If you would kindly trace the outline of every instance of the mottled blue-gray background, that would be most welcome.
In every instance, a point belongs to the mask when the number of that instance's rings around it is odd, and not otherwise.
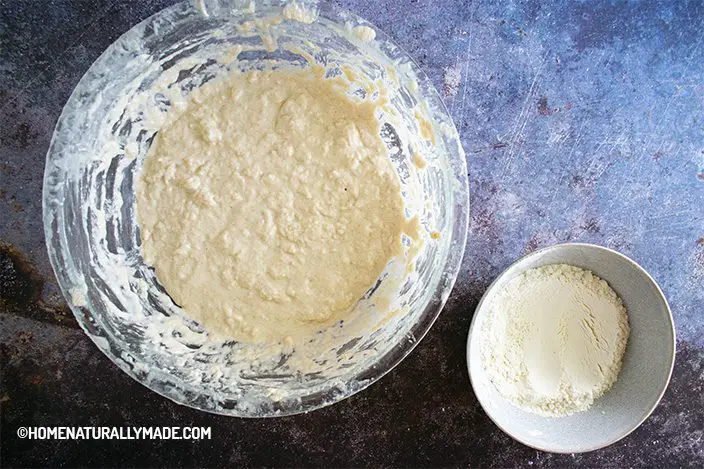
[[[704,46],[704,4],[700,1],[483,1],[335,1],[380,26],[414,57],[440,90],[457,124],[468,159],[471,183],[470,235],[459,281],[439,321],[410,357],[378,383],[344,402],[306,415],[270,420],[244,420],[207,415],[172,403],[143,388],[112,365],[82,333],[60,296],[45,251],[41,220],[41,190],[44,159],[55,121],[74,86],[95,58],[125,30],[174,1],[122,0],[0,0],[0,401],[2,408],[0,465],[7,466],[173,466],[177,465],[352,466],[704,466]],[[678,333],[678,352],[672,383],[655,413],[629,437],[603,450],[582,455],[551,455],[526,448],[500,432],[483,413],[470,388],[464,360],[465,338],[474,307],[489,282],[514,259],[537,248],[564,241],[586,241],[612,247],[639,261],[660,283],[672,306]],[[29,441],[16,438],[16,427],[37,425],[211,425],[214,439],[203,442],[135,441],[115,442]]]

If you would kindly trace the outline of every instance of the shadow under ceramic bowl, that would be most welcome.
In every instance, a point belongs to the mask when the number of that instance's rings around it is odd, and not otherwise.
[[[659,402],[669,382],[675,359],[675,331],[670,308],[660,288],[648,273],[634,261],[615,251],[595,245],[570,243],[548,247],[530,254],[510,266],[490,285],[477,306],[470,328],[467,346],[467,359],[471,383],[476,396],[489,417],[506,433],[523,444],[540,450],[559,453],[571,453],[591,451],[607,446],[625,437],[639,426],[652,412]],[[587,410],[564,417],[544,417],[519,409],[504,398],[489,379],[484,368],[481,351],[482,333],[492,299],[507,283],[529,269],[557,263],[564,263],[592,271],[607,282],[622,299],[629,317],[630,332],[620,373],[613,387]]]

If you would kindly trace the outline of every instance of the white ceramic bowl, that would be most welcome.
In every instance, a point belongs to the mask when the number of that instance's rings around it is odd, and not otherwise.
[[[670,308],[660,288],[649,274],[634,261],[615,251],[596,245],[569,243],[549,247],[535,252],[517,261],[501,274],[489,287],[477,306],[470,328],[467,347],[467,357],[470,379],[477,398],[488,415],[502,430],[521,443],[540,450],[559,453],[570,453],[592,451],[609,445],[625,437],[639,426],[651,413],[659,402],[669,382],[675,359],[675,331]],[[518,409],[504,398],[489,379],[485,371],[481,355],[482,331],[492,297],[508,282],[528,269],[555,263],[564,263],[590,270],[609,283],[623,301],[629,315],[630,333],[620,374],[612,389],[596,401],[590,409],[566,417],[554,418],[544,417]]]

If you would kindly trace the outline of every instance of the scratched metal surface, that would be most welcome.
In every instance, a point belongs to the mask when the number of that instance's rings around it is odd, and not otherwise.
[[[373,4],[358,0],[335,2],[375,22],[412,54],[442,92],[460,131],[471,171],[471,232],[459,281],[439,321],[413,354],[377,384],[340,404],[306,415],[272,420],[239,420],[207,415],[169,402],[143,388],[112,365],[83,334],[60,297],[46,256],[41,221],[41,191],[44,157],[57,116],[75,84],[100,52],[132,25],[173,2],[165,0],[71,0],[0,2],[0,312],[2,439],[0,462],[5,466],[194,466],[248,465],[325,466],[613,466],[704,466],[704,89],[703,4],[699,1],[572,2],[567,0],[490,2],[480,1],[386,1]],[[464,362],[465,339],[472,312],[485,287],[507,265],[526,252],[561,241],[585,241],[613,247],[640,262],[659,281],[673,308],[678,332],[678,351],[673,380],[660,406],[642,427],[612,447],[584,455],[550,455],[521,446],[499,431],[483,413],[471,391]],[[191,443],[160,441],[101,442],[29,441],[16,438],[16,427],[35,425],[211,425],[213,440]]]

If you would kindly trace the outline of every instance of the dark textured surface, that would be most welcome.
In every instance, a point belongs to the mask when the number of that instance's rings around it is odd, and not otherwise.
[[[61,298],[45,251],[41,219],[41,190],[44,160],[55,122],[73,87],[95,58],[124,31],[173,1],[86,0],[0,1],[0,328],[2,466],[243,466],[619,466],[704,466],[704,97],[703,3],[699,1],[599,2],[545,1],[473,2],[345,1],[341,5],[375,22],[415,57],[443,94],[461,133],[471,172],[471,231],[459,281],[440,319],[415,351],[397,368],[367,390],[339,404],[306,415],[270,420],[243,420],[209,415],[174,404],[147,390],[113,366],[83,334]],[[499,431],[481,410],[469,386],[464,357],[466,335],[474,307],[489,282],[514,259],[536,248],[567,240],[593,242],[617,249],[641,263],[659,281],[673,308],[678,332],[678,352],[672,383],[654,414],[633,434],[606,449],[582,455],[553,455],[526,448]],[[16,438],[17,427],[41,425],[212,426],[212,440],[197,442],[143,441],[29,441]]]

